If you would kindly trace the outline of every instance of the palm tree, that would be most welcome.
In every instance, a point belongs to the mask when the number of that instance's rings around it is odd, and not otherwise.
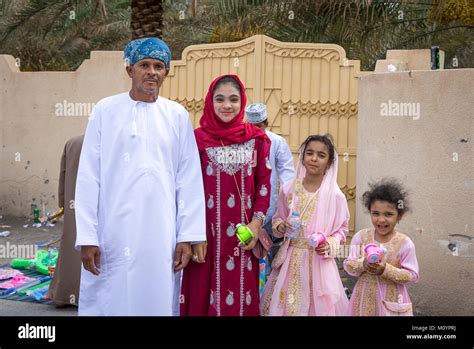
[[[111,0],[107,2],[100,0],[92,2],[84,0],[67,1],[47,0],[6,0],[3,15],[0,19],[0,53],[10,54],[19,59],[21,71],[42,70],[75,70],[88,55],[91,50],[121,50],[130,37],[129,24],[129,0]]]
[[[419,1],[401,0],[395,1],[385,0],[349,0],[284,0],[280,1],[268,0],[223,0],[221,1],[208,1],[212,14],[209,21],[213,24],[209,29],[210,42],[220,42],[240,40],[257,33],[265,34],[282,41],[297,42],[334,43],[344,47],[349,57],[361,60],[361,67],[365,70],[373,70],[377,59],[382,59],[389,49],[429,48],[433,45],[439,45],[446,53],[446,63],[457,57],[458,67],[474,67],[472,50],[473,46],[474,2],[470,0],[429,0]]]
[[[146,37],[155,37],[162,38],[163,32],[163,0],[132,0],[131,7],[132,11],[131,18],[132,39]]]

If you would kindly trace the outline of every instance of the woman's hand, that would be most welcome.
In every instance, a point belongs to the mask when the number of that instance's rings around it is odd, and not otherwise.
[[[193,252],[192,260],[197,263],[205,263],[205,259],[207,252],[207,241],[201,243],[192,245],[192,254]]]
[[[254,218],[247,226],[252,232],[254,236],[251,238],[249,242],[244,245],[240,244],[244,250],[249,250],[253,249],[258,241],[259,234],[261,227],[260,221],[258,219]]]

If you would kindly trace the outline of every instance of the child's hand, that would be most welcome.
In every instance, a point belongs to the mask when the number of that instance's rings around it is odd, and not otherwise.
[[[379,263],[367,263],[366,259],[364,257],[364,265],[366,265],[366,268],[369,273],[376,275],[380,275],[384,272],[386,264],[385,260],[383,260]]]
[[[363,257],[362,260],[363,258],[362,264],[363,262],[363,266],[366,272],[367,270],[368,272],[368,264],[369,264],[367,260],[367,258]]]
[[[290,224],[285,221],[282,221],[277,227],[278,232],[282,234],[285,234],[290,225]]]
[[[326,242],[322,244],[315,248],[316,253],[321,256],[329,256],[330,250],[330,245]]]

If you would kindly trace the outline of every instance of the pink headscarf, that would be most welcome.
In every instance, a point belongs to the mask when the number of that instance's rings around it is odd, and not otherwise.
[[[270,141],[267,135],[262,131],[251,123],[244,121],[246,101],[245,87],[237,75],[228,74],[217,77],[211,84],[205,99],[203,116],[200,119],[200,127],[195,130],[195,135],[198,147],[200,152],[209,147],[214,147],[224,145],[244,143],[251,139],[260,138],[269,143]],[[215,87],[219,81],[226,77],[231,77],[239,84],[241,95],[241,108],[239,114],[227,124],[218,118],[213,105],[213,96]]]
[[[344,230],[343,237],[348,233],[344,225],[348,222],[350,215],[345,196],[340,189],[337,183],[338,155],[334,146],[334,159],[330,167],[327,169],[320,187],[318,197],[317,206],[313,213],[309,224],[304,228],[304,234],[307,239],[313,233],[318,232],[322,232],[328,237],[339,231]],[[337,266],[333,258],[318,258],[316,262],[320,265],[319,272],[313,278],[313,285],[316,291],[313,295],[315,299],[314,303],[319,314],[329,314],[333,313],[335,304],[340,300],[341,294],[341,281],[339,275]],[[302,181],[306,175],[306,169],[302,163],[303,155],[303,146],[299,154],[296,177],[293,182],[287,183],[290,185],[289,192],[291,194],[292,202],[290,209],[296,206],[297,197],[295,187],[296,181]]]
[[[327,169],[320,187],[319,191],[317,207],[313,214],[309,224],[305,227],[305,237],[308,238],[313,233],[318,232],[322,232],[328,237],[338,230],[343,224],[350,217],[345,196],[340,189],[337,183],[338,159],[338,154],[334,146],[334,159],[330,167]],[[297,180],[302,181],[306,175],[306,169],[302,163],[303,155],[303,146],[300,151],[297,165],[296,178],[289,191],[293,200],[292,207],[296,207],[296,203],[297,199],[295,186]]]

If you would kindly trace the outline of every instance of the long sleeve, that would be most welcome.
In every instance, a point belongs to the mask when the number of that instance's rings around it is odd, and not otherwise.
[[[77,236],[75,246],[77,250],[81,246],[88,245],[99,246],[98,235],[98,216],[99,200],[100,178],[101,128],[101,120],[99,107],[97,104],[90,115],[81,152],[77,177],[75,196],[75,209]]]
[[[258,141],[259,146],[256,150],[257,160],[256,158],[255,179],[255,191],[254,212],[261,212],[266,213],[269,207],[270,203],[271,183],[270,184],[271,170],[267,164],[269,161],[270,153],[270,149],[271,143],[264,141]],[[265,185],[267,189],[267,195],[259,195],[263,185]],[[251,217],[248,218],[251,220]]]
[[[400,263],[400,268],[398,268],[388,263],[387,263],[384,271],[381,276],[384,278],[400,284],[404,284],[412,282],[418,282],[419,278],[419,269],[417,260],[416,255],[415,247],[412,241],[407,238],[407,241],[402,247]]]
[[[58,189],[58,207],[60,208],[64,208],[65,206],[65,183],[66,163],[66,147],[65,145],[61,159],[60,166],[59,180]]]
[[[336,197],[339,202],[337,206],[339,209],[339,216],[343,217],[342,224],[338,227],[336,227],[337,230],[333,232],[330,236],[326,237],[331,250],[330,252],[332,256],[335,256],[338,252],[340,245],[346,241],[346,237],[349,230],[349,222],[350,216],[345,196],[342,193]]]
[[[280,139],[276,159],[276,170],[281,182],[281,186],[289,181],[294,179],[295,173],[293,162],[293,157],[290,149],[287,143],[283,137]]]
[[[277,228],[279,224],[286,220],[289,214],[289,209],[287,199],[287,192],[288,188],[285,186],[280,192],[278,198],[277,207],[277,211],[272,220],[272,232],[275,238],[280,238],[284,235],[278,232]],[[289,182],[287,185],[291,185]]]
[[[348,232],[348,226],[349,222],[347,219],[340,228],[330,236],[326,237],[331,249],[331,255],[335,256],[340,247],[346,240],[346,236]]]
[[[206,234],[205,199],[203,182],[200,159],[194,134],[190,120],[187,112],[183,108],[184,117],[182,117],[182,124],[180,125],[179,148],[179,162],[176,177],[176,210],[177,242],[198,242],[206,240]]]
[[[361,233],[362,231],[357,232],[352,239],[350,249],[350,253],[348,258],[344,260],[343,265],[344,268],[347,273],[353,276],[358,277],[366,270],[363,265],[363,261],[364,257],[361,252],[360,249],[362,245]]]

